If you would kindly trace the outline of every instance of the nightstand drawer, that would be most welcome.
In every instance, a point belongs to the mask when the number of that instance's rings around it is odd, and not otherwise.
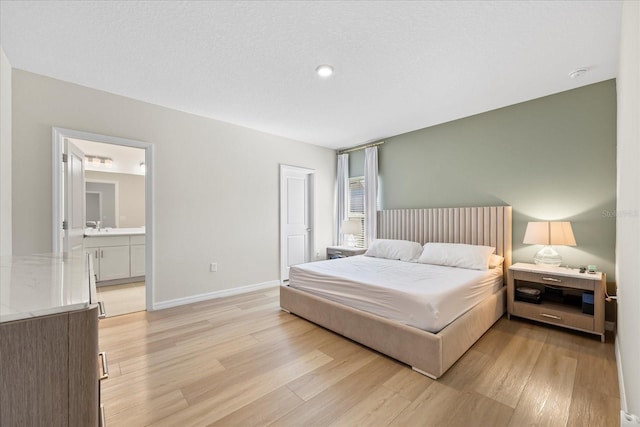
[[[551,324],[568,327],[585,331],[594,331],[594,316],[577,312],[571,312],[561,309],[555,309],[547,304],[543,305],[532,304],[524,302],[514,301],[513,306],[513,315],[519,316]]]
[[[515,280],[531,282],[554,286],[559,286],[569,288],[579,289],[593,291],[595,287],[593,280],[589,280],[581,279],[574,278],[560,275],[541,273],[522,271],[514,271],[513,274]]]

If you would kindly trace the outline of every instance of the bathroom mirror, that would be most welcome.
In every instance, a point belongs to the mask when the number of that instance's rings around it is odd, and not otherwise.
[[[102,204],[101,206],[102,198],[102,193],[98,192],[90,191],[86,191],[86,223],[91,223],[89,222],[95,223],[102,220]]]
[[[85,185],[86,197],[86,221],[100,221],[101,228],[117,228],[116,197],[116,184],[114,183],[87,181]]]

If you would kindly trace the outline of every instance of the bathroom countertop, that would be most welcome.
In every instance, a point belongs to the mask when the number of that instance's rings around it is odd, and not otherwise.
[[[85,230],[84,237],[103,237],[114,236],[137,235],[145,235],[146,232],[144,227],[138,227],[136,228],[103,228],[99,230],[89,228]]]
[[[83,255],[65,257],[61,254],[38,254],[27,256],[0,257],[0,323],[78,310],[88,307],[90,303],[89,266],[87,257]]]

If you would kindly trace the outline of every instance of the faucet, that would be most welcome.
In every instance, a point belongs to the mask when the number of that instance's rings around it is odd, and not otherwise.
[[[101,221],[96,221],[97,232],[98,231],[100,231],[101,227]]]

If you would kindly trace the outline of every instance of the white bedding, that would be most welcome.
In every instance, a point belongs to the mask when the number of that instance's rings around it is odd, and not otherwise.
[[[291,267],[290,271],[289,286],[365,311],[431,332],[436,333],[484,299],[503,287],[502,268],[495,268],[484,271],[415,263],[362,256],[344,258],[303,264]]]

